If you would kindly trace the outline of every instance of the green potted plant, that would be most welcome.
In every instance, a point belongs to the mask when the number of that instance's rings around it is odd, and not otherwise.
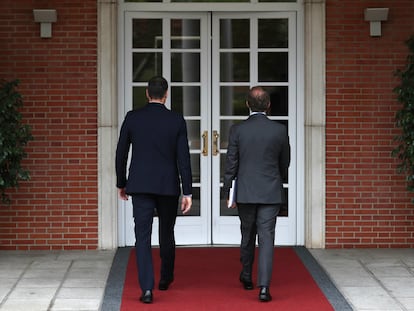
[[[393,90],[397,95],[398,101],[402,104],[402,108],[396,112],[396,125],[401,129],[401,133],[394,138],[399,144],[392,150],[392,155],[398,158],[400,162],[397,168],[399,174],[407,174],[407,190],[414,193],[414,34],[407,41],[406,43],[409,49],[409,53],[406,66],[403,70],[397,70],[396,76],[400,78],[400,84]]]
[[[0,81],[0,193],[2,202],[9,204],[10,200],[9,195],[5,192],[9,188],[17,188],[20,180],[28,180],[30,177],[29,171],[22,168],[21,162],[27,155],[24,149],[28,141],[33,139],[30,126],[26,124],[22,124],[22,116],[19,109],[23,104],[22,97],[16,89],[19,83],[18,80],[9,81]]]

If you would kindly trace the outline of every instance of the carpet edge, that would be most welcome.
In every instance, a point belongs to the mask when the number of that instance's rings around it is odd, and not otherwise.
[[[130,252],[133,247],[122,247],[117,249],[112,264],[107,280],[103,299],[100,311],[119,311],[121,304],[125,278]]]
[[[317,261],[305,246],[294,246],[292,247],[313,278],[332,306],[335,310],[346,311],[352,311],[353,309],[346,299],[340,292],[337,288],[321,265]]]
[[[302,246],[290,246],[294,251],[306,268],[329,302],[335,310],[346,311],[352,311],[353,309],[337,288],[321,265],[316,260],[306,247]],[[119,311],[121,306],[125,277],[129,259],[130,253],[133,247],[123,247],[117,249],[108,277],[100,311]]]

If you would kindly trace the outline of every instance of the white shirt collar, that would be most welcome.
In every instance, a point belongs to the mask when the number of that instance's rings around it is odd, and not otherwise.
[[[250,116],[259,114],[266,115],[266,113],[264,112],[254,112],[250,111]]]

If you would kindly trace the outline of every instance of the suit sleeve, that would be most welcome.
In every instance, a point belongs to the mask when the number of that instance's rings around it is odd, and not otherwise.
[[[116,170],[117,182],[116,184],[117,188],[125,188],[127,181],[126,175],[128,155],[129,149],[131,142],[128,129],[128,113],[121,127],[120,134],[117,146],[116,153],[115,166]]]
[[[290,147],[289,138],[285,129],[285,138],[283,142],[282,152],[281,152],[279,160],[279,168],[282,179],[282,180],[286,180],[288,175],[288,168],[290,164],[291,157],[290,152]]]
[[[186,121],[182,118],[180,129],[178,134],[177,145],[177,157],[179,173],[181,178],[182,188],[183,194],[186,195],[192,194],[192,176],[191,163],[189,149],[187,133]]]
[[[237,176],[238,170],[239,157],[238,144],[238,138],[236,128],[234,125],[230,129],[229,136],[229,140],[226,157],[226,166],[224,176],[223,193],[221,194],[225,197],[228,197],[228,194],[231,187],[232,180]]]

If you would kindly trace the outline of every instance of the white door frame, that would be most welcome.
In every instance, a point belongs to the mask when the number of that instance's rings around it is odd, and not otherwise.
[[[202,93],[201,105],[205,110],[201,112],[200,137],[205,130],[208,134],[209,152],[205,158],[198,149],[200,156],[201,181],[200,204],[200,216],[177,217],[176,230],[176,240],[178,245],[205,244],[237,244],[240,239],[239,220],[237,216],[220,216],[220,155],[212,155],[213,130],[220,128],[219,89],[219,74],[220,70],[218,62],[212,62],[214,76],[210,80],[210,63],[212,59],[210,41],[210,14],[193,12],[126,12],[124,22],[125,28],[124,57],[124,82],[123,86],[124,100],[124,113],[132,108],[132,87],[137,84],[132,82],[132,54],[134,50],[132,44],[132,19],[137,18],[163,20],[163,42],[162,46],[163,60],[163,75],[170,81],[171,56],[170,35],[170,19],[192,18],[201,20],[201,42],[200,56],[202,60],[200,65]],[[296,12],[259,12],[255,13],[233,12],[214,13],[213,24],[213,30],[217,35],[212,39],[218,41],[220,31],[218,27],[220,18],[247,18],[252,20],[251,27],[255,27],[258,18],[287,18],[289,23],[289,46],[286,50],[289,56],[289,82],[280,84],[289,87],[289,134],[291,138],[292,163],[289,173],[289,210],[288,217],[279,217],[276,230],[276,245],[296,245],[297,241],[296,234],[297,229],[296,180],[296,167],[297,163],[296,150],[296,130],[297,126],[296,113],[297,94],[296,81]],[[133,232],[132,209],[131,201],[121,202],[122,208],[120,227],[122,231],[126,230],[129,234],[122,232],[126,245],[133,245],[134,241]],[[257,54],[257,30],[251,28],[251,45],[249,49],[251,55]],[[250,72],[251,76],[249,86],[258,84],[256,62],[252,58]],[[158,245],[158,218],[154,218],[152,244]],[[214,57],[219,59],[218,44],[215,44]],[[210,103],[210,81],[213,83],[213,97]],[[169,100],[166,105],[170,106]]]
[[[303,179],[297,183],[298,203],[304,210],[298,210],[298,221],[297,232],[297,244],[313,248],[324,248],[325,242],[325,83],[325,0],[298,0],[298,3],[286,4],[269,3],[269,10],[292,10],[297,12],[298,42],[297,50],[298,60],[298,102],[303,104],[298,111],[298,116],[304,126],[298,133],[298,175]],[[117,192],[115,186],[115,175],[113,167],[115,158],[114,152],[119,132],[119,116],[123,116],[124,112],[119,110],[119,103],[123,98],[119,92],[123,83],[122,69],[123,23],[124,11],[136,9],[136,5],[126,4],[121,0],[117,2],[109,2],[105,0],[98,0],[98,125],[98,237],[100,249],[111,249],[125,245],[125,240],[119,231],[118,220],[122,216],[123,210],[117,203]],[[163,4],[163,9],[183,11],[196,7],[200,10],[210,11],[212,4],[195,3],[191,8],[188,3],[181,5],[176,3],[172,5]],[[227,5],[217,5],[214,11],[234,11],[235,3]],[[237,8],[254,11],[254,5],[237,4]],[[139,10],[154,10],[151,6],[139,3]]]

